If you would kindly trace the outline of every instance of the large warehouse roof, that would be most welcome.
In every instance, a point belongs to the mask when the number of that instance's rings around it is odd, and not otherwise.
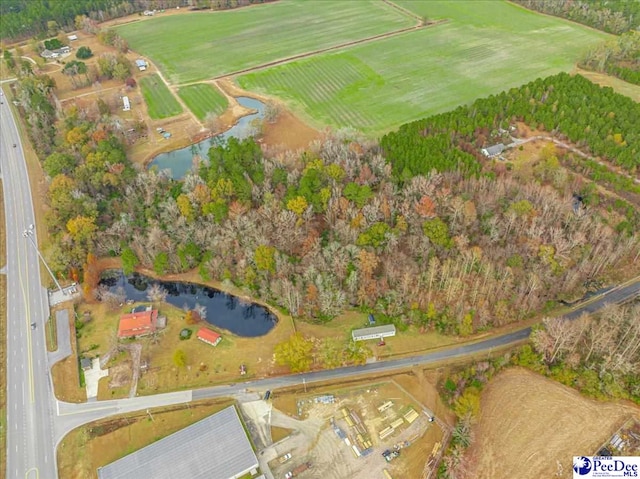
[[[223,410],[123,458],[98,469],[98,479],[139,479],[143,478],[164,479],[235,479],[258,467],[258,462],[235,408],[231,406]]]

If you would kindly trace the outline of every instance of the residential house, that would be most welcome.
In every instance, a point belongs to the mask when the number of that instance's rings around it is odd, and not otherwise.
[[[120,319],[118,330],[118,338],[128,338],[144,336],[154,333],[158,328],[158,310],[147,310],[142,312],[136,312],[123,315]]]
[[[135,62],[140,71],[144,71],[147,69],[148,65],[146,61],[142,59],[137,59]]]
[[[481,153],[485,156],[489,158],[492,158],[499,155],[501,153],[506,149],[505,145],[501,143],[489,147],[481,149]]]

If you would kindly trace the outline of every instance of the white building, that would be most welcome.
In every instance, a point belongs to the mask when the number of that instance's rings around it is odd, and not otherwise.
[[[131,109],[130,102],[128,96],[124,96],[123,98],[122,96],[123,104],[123,111],[130,111]]]
[[[394,324],[389,324],[380,326],[358,329],[352,331],[352,339],[355,341],[360,341],[374,339],[381,339],[385,337],[390,337],[396,335],[396,328]]]

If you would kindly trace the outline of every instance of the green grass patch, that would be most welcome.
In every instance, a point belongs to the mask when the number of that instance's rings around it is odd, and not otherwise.
[[[502,1],[459,1],[399,2],[399,4],[431,19],[448,19],[447,23],[289,63],[239,77],[238,82],[244,88],[280,97],[318,126],[326,124],[336,127],[354,127],[369,134],[380,134],[407,122],[445,111],[473,100],[535,79],[571,69],[586,49],[604,39],[607,35],[561,19],[541,15]]]
[[[333,0],[314,1],[298,0],[284,0],[273,4],[258,5],[245,9],[217,12],[207,12],[161,17],[116,27],[117,32],[128,41],[132,49],[152,59],[168,80],[174,83],[192,82],[244,69],[288,57],[412,26],[416,20],[379,0],[361,0],[355,1]]]
[[[147,105],[150,118],[155,119],[160,119],[174,116],[182,112],[182,108],[172,93],[157,74],[155,74],[142,78],[140,81],[143,96]]]
[[[214,86],[209,84],[196,84],[182,87],[178,90],[178,94],[187,106],[200,120],[204,120],[209,112],[218,115],[225,111],[228,106],[227,98]]]
[[[0,275],[0,340],[4,346],[0,350],[0,359],[2,366],[0,369],[0,384],[3,384],[0,388],[0,450],[4,452],[0,455],[0,471],[6,471],[6,454],[3,454],[7,449],[6,437],[7,425],[7,421],[6,396],[7,392],[6,383],[6,359],[6,336],[7,312],[6,303],[7,299],[6,292],[6,275]]]
[[[56,319],[55,314],[51,314],[50,318],[45,324],[45,333],[47,346],[47,350],[50,352],[56,351],[58,346],[57,345],[57,336]]]

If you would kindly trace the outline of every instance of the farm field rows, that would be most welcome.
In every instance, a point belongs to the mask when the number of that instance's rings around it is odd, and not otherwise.
[[[171,92],[166,86],[157,73],[149,76],[145,77],[140,80],[140,84],[143,96],[147,105],[149,117],[153,119],[161,119],[176,115],[182,112],[182,108]]]
[[[187,106],[200,120],[204,120],[209,112],[218,115],[224,112],[228,105],[227,99],[215,86],[208,84],[196,84],[182,87],[178,90],[178,94]]]
[[[315,125],[328,124],[335,127],[352,127],[371,134],[383,133],[403,123],[448,110],[477,98],[501,91],[540,77],[571,70],[581,53],[608,35],[563,20],[544,16],[501,1],[470,2],[460,1],[398,2],[403,6],[429,18],[448,19],[447,23],[360,45],[337,52],[323,54],[241,76],[237,80],[241,87],[281,98]]]
[[[139,53],[149,57],[171,82],[177,84],[205,79],[299,54],[412,26],[416,23],[415,19],[378,0],[363,0],[346,2],[341,0],[307,1],[287,0],[272,4],[258,5],[238,10],[218,12],[207,12],[161,17],[119,26],[116,31],[127,40],[131,48]]]

